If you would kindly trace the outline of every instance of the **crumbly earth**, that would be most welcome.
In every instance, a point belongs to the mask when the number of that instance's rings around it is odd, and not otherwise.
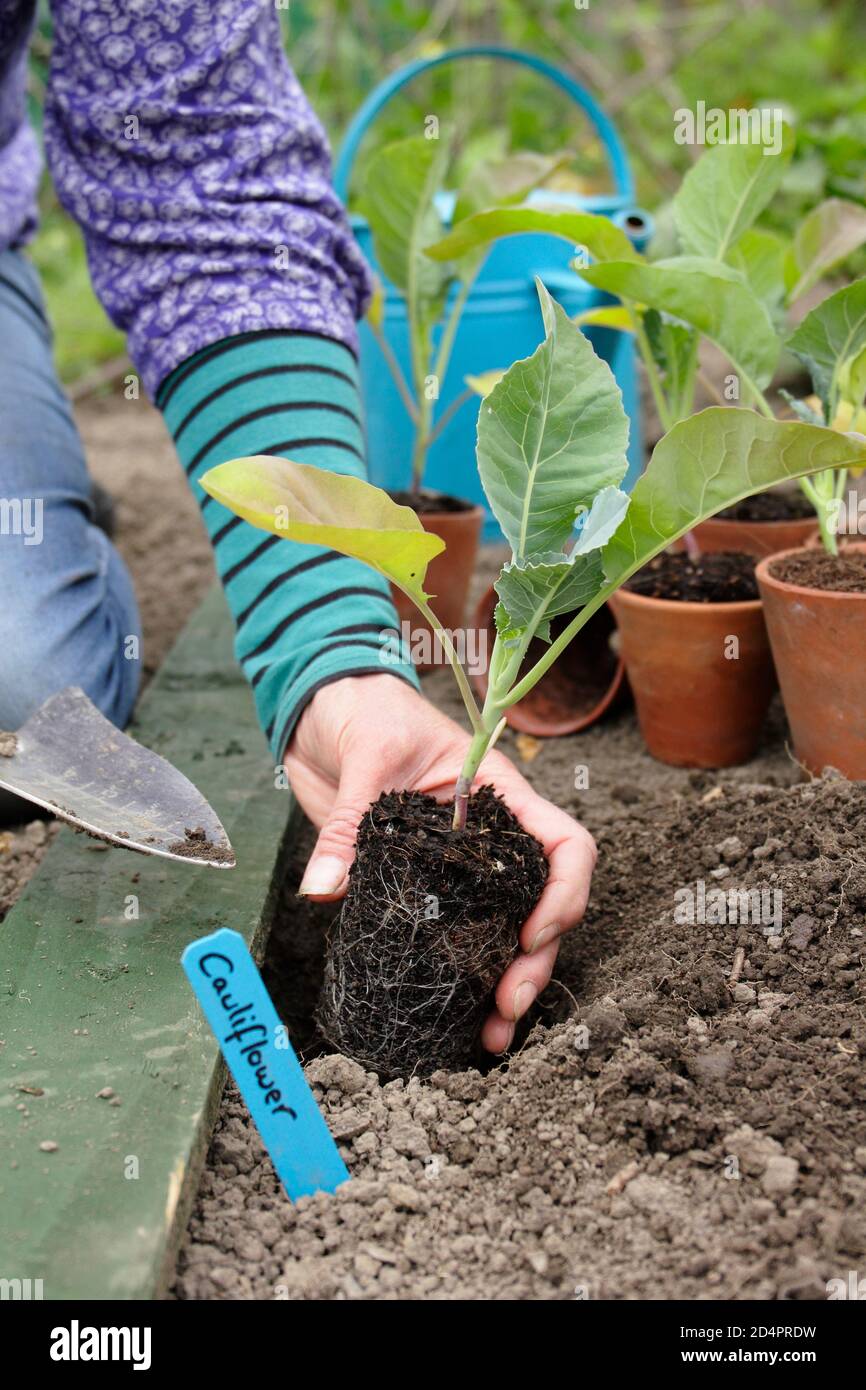
[[[862,967],[866,908],[866,786],[835,781],[802,784],[788,749],[779,703],[771,710],[760,758],[723,774],[668,768],[647,756],[631,711],[567,739],[541,741],[507,732],[502,745],[537,788],[582,819],[599,839],[599,861],[588,918],[564,943],[554,981],[518,1038],[516,1056],[490,1069],[381,1082],[352,1061],[324,1051],[313,1021],[329,910],[294,897],[313,833],[301,834],[266,960],[266,979],[353,1176],[337,1194],[288,1202],[234,1086],[227,1088],[197,1202],[182,1246],[173,1293],[179,1299],[405,1300],[731,1299],[826,1298],[826,1282],[861,1267],[866,1254],[866,1130]],[[698,883],[758,891],[746,906],[772,918],[781,892],[781,935],[772,935],[773,922],[677,923]],[[432,699],[460,718],[447,673],[436,670],[424,683]]]
[[[599,834],[600,863],[588,919],[563,947],[556,979],[516,1057],[483,1076],[477,1071],[380,1081],[341,1055],[315,1055],[306,1068],[354,1179],[336,1194],[287,1202],[236,1091],[228,1089],[179,1265],[174,1295],[188,1299],[729,1299],[826,1298],[826,1282],[861,1266],[866,1252],[866,1093],[862,969],[866,899],[866,787],[835,780],[788,787],[708,779],[674,793],[626,784]],[[284,921],[270,950],[270,985],[299,1045],[315,1050],[308,1013],[322,947],[308,906]],[[676,905],[701,881],[707,894],[720,887],[764,891],[764,922],[693,923],[675,920]],[[309,843],[299,846],[296,876]],[[778,903],[783,930],[773,932]]]

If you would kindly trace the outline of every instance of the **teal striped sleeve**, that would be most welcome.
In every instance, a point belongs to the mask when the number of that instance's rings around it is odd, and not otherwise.
[[[356,477],[365,477],[365,447],[357,363],[350,349],[337,341],[309,333],[274,329],[221,340],[182,364],[162,384],[156,398],[200,506],[214,549],[217,568],[236,627],[235,654],[252,687],[258,715],[276,761],[280,761],[301,711],[319,687],[343,676],[387,672],[418,685],[414,669],[393,635],[399,625],[386,580],[364,564],[326,548],[301,545],[255,528],[206,495],[197,480],[210,468],[233,457],[263,454],[284,457]]]

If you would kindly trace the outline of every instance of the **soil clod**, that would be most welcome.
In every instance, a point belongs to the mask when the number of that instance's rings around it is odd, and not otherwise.
[[[516,953],[519,930],[540,896],[548,872],[543,851],[489,786],[470,798],[466,831],[454,832],[450,825],[452,808],[420,793],[384,793],[363,818],[359,829],[356,855],[342,912],[330,935],[318,1021],[324,1036],[340,1051],[383,1077],[420,1074],[467,1065],[473,1058],[492,990]]]
[[[684,553],[663,553],[644,566],[625,586],[629,591],[645,597],[694,603],[722,603],[756,600],[759,596],[755,573],[756,557],[739,552],[714,552],[701,555],[696,561]]]

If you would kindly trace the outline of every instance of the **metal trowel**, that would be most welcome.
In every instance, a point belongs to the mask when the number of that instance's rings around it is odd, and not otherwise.
[[[0,787],[29,800],[77,828],[117,846],[186,863],[204,864],[213,868],[232,868],[236,861],[225,830],[209,804],[188,779],[168,761],[121,732],[102,715],[79,687],[70,687],[48,698],[15,734],[0,734]]]

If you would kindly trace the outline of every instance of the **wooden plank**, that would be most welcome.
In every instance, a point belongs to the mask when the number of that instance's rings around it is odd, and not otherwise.
[[[29,886],[0,929],[0,1278],[42,1279],[44,1298],[149,1298],[164,1293],[198,1181],[225,1077],[220,1055],[179,964],[185,944],[224,925],[241,932],[256,954],[262,946],[272,917],[279,866],[289,838],[290,793],[278,789],[247,685],[233,658],[231,625],[222,596],[216,589],[205,599],[142,700],[132,733],[180,767],[214,805],[236,850],[238,866],[231,871],[189,867],[106,847],[63,828]],[[110,1086],[120,1104],[96,1096]],[[58,1144],[56,1152],[39,1149],[44,1141]]]

